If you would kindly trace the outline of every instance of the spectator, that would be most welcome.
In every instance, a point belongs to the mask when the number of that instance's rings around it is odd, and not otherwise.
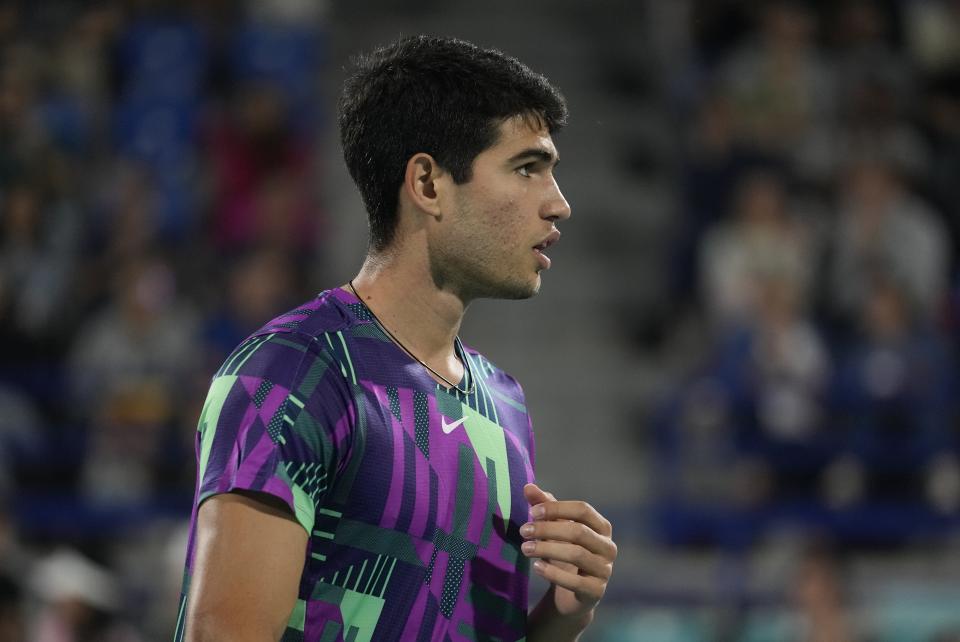
[[[853,617],[842,558],[823,543],[813,543],[797,555],[790,571],[783,608],[758,609],[758,613],[746,617],[740,633],[735,639],[739,642],[768,642],[772,640],[783,642],[853,642],[864,639],[858,630],[856,619]]]
[[[212,130],[207,148],[213,186],[212,235],[216,245],[226,251],[240,251],[260,242],[264,236],[282,249],[304,252],[314,248],[317,214],[312,186],[313,160],[310,147],[290,128],[285,97],[279,89],[261,82],[242,87],[233,98],[225,119]]]
[[[55,332],[61,329],[58,322],[64,307],[70,308],[68,296],[75,268],[78,241],[76,213],[68,203],[57,204],[51,201],[40,184],[20,181],[10,186],[6,193],[0,214],[0,321],[9,353],[25,348],[33,354],[45,353],[43,343],[52,340]]]
[[[157,212],[159,196],[155,184],[146,168],[131,161],[113,157],[101,167],[94,167],[91,178],[96,188],[92,196],[91,228],[87,233],[87,249],[77,293],[85,311],[101,306],[115,294],[111,290],[118,278],[130,265],[138,263],[142,257],[156,253],[161,244]]]
[[[197,315],[190,305],[179,298],[175,276],[169,265],[161,259],[146,258],[129,264],[116,276],[112,299],[79,332],[69,358],[72,384],[76,399],[83,408],[90,408],[95,398],[120,390],[137,381],[158,381],[164,390],[173,391],[180,376],[191,371],[196,358],[194,344]]]
[[[756,281],[757,295],[753,314],[721,337],[714,374],[727,394],[730,413],[728,431],[741,461],[748,462],[752,477],[765,480],[771,494],[764,499],[782,500],[805,494],[809,479],[819,474],[828,459],[826,454],[832,438],[825,421],[827,390],[831,365],[826,345],[802,306],[797,283],[787,278],[771,275]]]
[[[895,36],[889,13],[873,0],[847,0],[838,7],[833,30],[838,92],[837,125],[821,150],[826,155],[814,162],[819,164],[817,177],[824,185],[841,168],[860,158],[879,158],[888,160],[894,169],[912,179],[920,178],[929,170],[930,154],[920,133],[911,120],[911,102],[917,91],[916,78],[911,74],[908,62],[890,46]]]
[[[80,330],[69,357],[70,379],[77,411],[94,418],[84,476],[87,494],[98,499],[149,498],[158,444],[171,418],[181,387],[198,363],[196,340],[198,322],[196,312],[178,297],[175,278],[169,266],[160,259],[145,259],[131,263],[117,276],[113,299]]]
[[[732,207],[737,186],[743,174],[748,173],[751,166],[772,162],[746,147],[735,137],[733,109],[728,99],[718,92],[712,92],[705,97],[696,111],[695,122],[687,137],[679,180],[681,185],[679,196],[680,218],[677,223],[674,262],[670,270],[677,296],[687,299],[697,294],[697,253],[707,231],[723,222]]]
[[[806,303],[813,274],[814,240],[809,230],[787,211],[787,197],[782,178],[771,171],[756,171],[744,177],[738,185],[732,220],[718,225],[705,236],[701,251],[701,283],[708,314],[718,327],[742,322],[754,313],[760,282],[765,276],[778,275],[793,282],[801,309]]]
[[[793,598],[796,609],[802,620],[802,627],[797,639],[806,642],[853,642],[858,639],[848,612],[848,599],[845,588],[842,567],[838,558],[826,549],[813,547],[801,559],[795,578]]]
[[[158,484],[162,440],[170,430],[175,413],[174,390],[159,381],[146,380],[141,378],[103,392],[92,412],[87,450],[81,471],[80,490],[85,498],[96,503],[147,503],[155,496]]]
[[[956,413],[952,402],[955,367],[942,341],[911,305],[907,290],[894,278],[880,273],[874,275],[869,285],[861,315],[858,335],[841,357],[840,378],[836,391],[840,422],[848,428],[851,439],[849,449],[865,469],[865,473],[873,482],[875,499],[892,498],[924,502],[924,483],[930,486],[935,468],[929,464],[954,450],[953,427]]]
[[[842,321],[853,322],[866,307],[872,278],[878,271],[891,275],[903,288],[908,304],[924,319],[932,318],[944,301],[950,256],[944,226],[931,208],[907,190],[902,180],[888,163],[878,160],[862,160],[852,165],[843,177],[840,189],[840,213],[833,239],[829,292],[830,306]]]
[[[287,309],[292,301],[296,301],[297,281],[294,267],[285,255],[273,249],[265,248],[251,251],[232,263],[227,274],[226,300],[221,308],[209,315],[203,329],[204,340],[210,353],[210,365],[215,368],[221,363],[237,344],[273,316],[278,309]]]
[[[801,155],[805,143],[822,139],[821,131],[829,119],[835,103],[833,81],[815,46],[816,21],[805,3],[788,0],[778,0],[763,5],[759,35],[733,53],[722,72],[723,84],[733,107],[738,135],[743,142],[755,148],[794,159]]]
[[[43,603],[32,624],[30,639],[36,642],[142,642],[142,638],[132,628],[121,622],[117,616],[123,600],[121,588],[111,573],[78,553],[64,549],[52,553],[39,561],[30,578],[31,587]]]
[[[823,419],[823,405],[830,367],[830,358],[825,344],[811,320],[804,314],[797,284],[787,279],[771,277],[758,283],[759,294],[753,321],[742,328],[740,336],[733,337],[733,343],[743,345],[736,353],[741,359],[731,370],[739,370],[742,383],[737,387],[745,390],[751,406],[750,414],[768,439],[787,442],[803,441],[819,430]]]
[[[37,452],[44,426],[39,411],[30,396],[14,388],[0,383],[0,497],[8,496],[16,490],[17,482],[16,478],[18,458],[26,454],[31,454]],[[0,556],[3,552],[2,538],[0,534]]]

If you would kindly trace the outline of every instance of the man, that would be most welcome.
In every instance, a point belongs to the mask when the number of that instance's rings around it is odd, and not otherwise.
[[[588,624],[609,580],[616,551],[609,522],[583,501],[557,501],[533,483],[533,436],[520,385],[478,353],[464,347],[456,336],[467,305],[478,297],[526,298],[539,291],[541,271],[551,264],[543,251],[560,237],[555,224],[571,215],[552,173],[559,157],[551,137],[567,117],[563,98],[546,80],[510,57],[457,40],[415,36],[360,59],[340,98],[339,123],[345,158],[369,214],[371,236],[368,256],[356,279],[271,322],[238,347],[216,375],[201,416],[198,435],[198,484],[177,637],[189,640],[574,640]],[[552,588],[527,616],[529,562]]]

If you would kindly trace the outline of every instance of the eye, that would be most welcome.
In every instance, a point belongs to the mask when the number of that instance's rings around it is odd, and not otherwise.
[[[516,170],[521,176],[530,178],[531,174],[534,165],[532,162],[527,164],[520,167]]]

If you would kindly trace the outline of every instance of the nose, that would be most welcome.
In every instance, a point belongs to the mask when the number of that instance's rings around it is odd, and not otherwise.
[[[545,199],[541,212],[542,218],[553,221],[568,219],[571,215],[571,207],[560,190],[556,180],[553,180],[550,192]]]

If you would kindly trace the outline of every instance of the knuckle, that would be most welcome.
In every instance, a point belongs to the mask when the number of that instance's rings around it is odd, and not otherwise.
[[[572,561],[579,567],[582,568],[584,563],[588,561],[589,557],[589,553],[583,548],[579,546],[574,548],[573,559]]]
[[[604,580],[608,580],[612,577],[613,571],[613,565],[609,563],[603,565],[602,576]]]
[[[606,581],[599,579],[595,579],[589,583],[589,591],[594,602],[599,601],[604,596],[606,585]]]
[[[605,533],[612,536],[612,523],[607,519],[601,516],[601,523]]]
[[[575,523],[574,527],[573,540],[576,543],[581,544],[588,540],[591,533],[591,529],[583,523]]]
[[[598,600],[603,596],[605,589],[606,581],[598,578],[590,578],[585,580],[583,589],[584,593],[588,594],[593,600]]]
[[[600,582],[597,588],[596,592],[596,596],[598,600],[603,598],[607,587],[607,583],[605,582]]]
[[[618,555],[619,550],[617,544],[611,540],[610,543],[611,547],[612,559],[616,559]]]
[[[571,588],[572,590],[580,592],[584,591],[587,587],[586,584],[587,584],[586,580],[584,576],[576,575],[570,580]]]

